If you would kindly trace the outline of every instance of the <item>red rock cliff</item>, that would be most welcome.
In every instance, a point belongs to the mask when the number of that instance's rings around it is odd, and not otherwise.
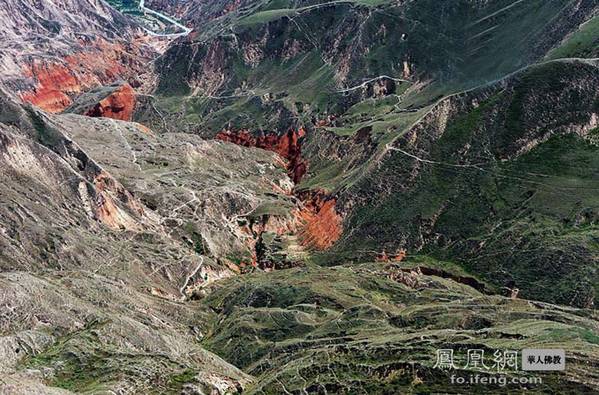
[[[38,58],[22,66],[22,75],[34,81],[34,88],[20,93],[23,100],[39,107],[48,112],[61,112],[72,103],[72,97],[93,87],[110,84],[119,79],[126,79],[144,72],[147,54],[142,49],[142,41],[129,43],[127,47],[120,43],[109,43],[103,40],[97,40],[89,42],[80,41],[82,50],[58,59],[48,59]]]
[[[289,161],[287,167],[290,177],[297,184],[305,174],[307,169],[307,165],[301,155],[301,146],[300,139],[305,135],[305,131],[302,127],[297,130],[290,130],[286,133],[282,135],[271,133],[255,135],[246,130],[234,132],[229,130],[218,133],[216,138],[225,141],[248,147],[255,147],[273,151]]]
[[[305,247],[312,248],[318,250],[324,250],[332,246],[341,236],[343,230],[342,225],[342,216],[336,212],[336,199],[328,196],[322,191],[303,193],[301,197],[303,203],[302,207],[295,213],[301,224],[298,232],[300,243]]]
[[[69,68],[61,64],[34,62],[25,70],[24,74],[37,80],[38,85],[34,91],[26,92],[21,95],[22,99],[27,102],[31,103],[49,112],[60,112],[72,103],[67,93],[80,93],[82,89],[78,80]]]
[[[92,117],[104,117],[127,121],[131,121],[132,119],[136,101],[135,93],[132,87],[128,84],[124,84],[113,92],[108,96],[86,111],[84,115]]]

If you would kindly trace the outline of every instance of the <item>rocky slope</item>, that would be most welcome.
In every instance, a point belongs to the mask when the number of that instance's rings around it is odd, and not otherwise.
[[[65,112],[72,113],[94,117],[103,117],[126,121],[131,121],[134,113],[137,102],[136,91],[127,83],[117,83],[113,85],[96,88],[79,96],[73,104],[64,110]]]
[[[138,119],[157,128],[174,127],[240,144],[272,150],[290,158],[290,173],[301,191],[324,191],[343,220],[334,248],[316,258],[326,264],[373,258],[382,253],[405,250],[451,260],[491,280],[499,289],[518,288],[528,297],[588,307],[594,304],[597,280],[595,235],[596,202],[587,194],[595,191],[593,154],[595,147],[597,68],[591,60],[543,62],[561,56],[594,53],[598,5],[591,1],[529,2],[462,2],[440,5],[436,2],[296,2],[224,2],[221,16],[202,3],[182,17],[203,25],[194,34],[173,44],[157,63],[159,79],[155,96],[149,99],[161,118],[147,111],[137,114]],[[543,157],[588,161],[589,171],[547,169]],[[556,206],[547,203],[566,191],[573,198]],[[286,140],[298,130],[303,131],[289,152]],[[505,254],[514,243],[526,253]],[[535,234],[517,234],[537,222]],[[552,291],[547,289],[550,280],[560,284]],[[546,271],[548,262],[554,262],[554,270]],[[563,142],[569,149],[555,151]],[[486,88],[467,90],[482,83]]]
[[[1,122],[3,180],[2,201],[8,203],[0,208],[2,285],[3,371],[9,378],[2,391],[20,388],[21,376],[30,381],[49,382],[70,389],[107,389],[143,392],[144,388],[165,389],[182,384],[175,379],[190,367],[206,365],[197,385],[224,389],[246,384],[249,378],[231,366],[193,344],[205,322],[194,307],[177,302],[202,285],[233,274],[242,263],[230,255],[249,253],[248,240],[252,237],[243,233],[238,218],[268,202],[289,200],[283,191],[290,182],[274,154],[248,151],[220,142],[205,142],[194,136],[157,136],[141,125],[111,120],[101,120],[75,115],[51,116],[29,107],[22,107],[3,94]],[[233,172],[228,166],[231,155],[246,155],[247,174],[260,174],[252,184],[243,173]],[[93,376],[81,376],[76,372],[107,363]],[[51,353],[42,357],[33,357],[42,350]],[[100,161],[92,160],[88,153],[93,153]],[[34,303],[37,297],[42,298],[43,304]],[[16,362],[29,355],[27,362]]]
[[[6,19],[0,104],[0,393],[301,394],[310,393],[595,393],[599,387],[599,319],[596,308],[599,254],[598,229],[599,66],[597,59],[597,3],[591,0],[456,2],[367,0],[329,1],[280,0],[148,1],[144,5],[169,14],[194,29],[189,35],[161,40],[137,26],[145,18],[137,1],[110,0],[134,18],[124,17],[99,0],[9,2],[0,19]],[[568,358],[566,371],[534,373],[542,382],[524,384],[528,372],[506,370],[507,386],[452,385],[451,375],[497,376],[465,365],[467,349],[484,349],[490,365],[494,351],[563,347]],[[458,366],[452,373],[435,367],[436,351],[452,347]],[[149,67],[148,62],[157,55],[147,44],[167,50]]]
[[[58,112],[69,106],[75,96],[93,87],[111,83],[119,79],[138,81],[138,76],[147,72],[145,66],[154,55],[155,50],[146,43],[147,39],[140,35],[141,31],[132,20],[117,12],[102,1],[69,0],[58,3],[49,0],[35,1],[7,0],[0,11],[0,18],[4,27],[0,35],[0,65],[3,86],[24,100],[52,112]]]

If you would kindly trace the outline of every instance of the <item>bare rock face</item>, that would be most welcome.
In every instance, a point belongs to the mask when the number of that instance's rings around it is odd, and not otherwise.
[[[66,65],[58,64],[50,64],[42,62],[33,62],[28,69],[24,70],[25,76],[37,80],[38,86],[32,91],[24,92],[20,95],[23,100],[31,103],[50,112],[59,112],[70,104],[71,100],[68,94],[72,94],[80,92],[82,88],[79,80],[74,76]]]
[[[86,111],[85,115],[93,117],[104,117],[127,121],[131,122],[136,102],[135,93],[132,87],[128,84],[124,84],[94,106]]]
[[[102,39],[95,39],[91,41],[84,40],[75,45],[67,52],[58,52],[56,58],[48,59],[29,56],[24,60],[19,72],[15,78],[18,84],[13,81],[11,85],[19,94],[22,99],[50,112],[60,112],[73,103],[73,98],[95,87],[110,84],[117,80],[128,79],[135,83],[137,75],[144,72],[144,63],[148,58],[150,51],[141,40],[130,43],[107,42]]]
[[[322,191],[312,191],[303,194],[302,198],[303,204],[301,209],[296,212],[301,224],[299,235],[300,242],[304,246],[318,250],[325,250],[329,248],[337,242],[343,233],[343,218],[337,211],[335,198],[327,195]]]
[[[75,102],[64,111],[84,115],[91,117],[103,117],[126,121],[131,121],[134,113],[137,101],[134,89],[127,83],[118,83],[113,85],[94,89],[78,97]]]
[[[300,140],[305,136],[305,130],[302,127],[298,130],[290,130],[286,133],[281,135],[274,133],[269,133],[257,135],[245,130],[235,132],[235,131],[226,130],[218,133],[215,138],[220,140],[227,141],[246,147],[255,147],[275,152],[288,161],[287,167],[290,176],[295,183],[299,183],[306,172],[306,164],[301,155],[301,144]]]
[[[138,75],[146,72],[145,64],[154,52],[133,21],[117,12],[103,1],[70,0],[57,3],[48,0],[36,1],[18,1],[8,0],[0,11],[0,20],[5,28],[0,34],[0,67],[3,75],[2,84],[25,101],[51,112],[58,112],[70,106],[74,97],[96,86],[108,84],[120,79],[135,80]]]
[[[11,181],[5,190],[7,199],[18,199],[23,190],[20,180],[31,179],[33,183],[27,187],[32,191],[26,196],[33,201],[45,202],[44,208],[23,204],[23,212],[6,212],[4,218],[11,226],[5,229],[5,235],[19,238],[23,243],[30,238],[33,249],[23,264],[34,265],[37,259],[44,257],[52,260],[49,251],[57,253],[56,259],[65,261],[65,257],[59,258],[60,249],[54,250],[55,246],[47,250],[46,242],[39,243],[35,235],[44,238],[43,232],[27,233],[26,220],[38,221],[50,227],[57,221],[65,226],[76,224],[83,226],[87,223],[96,221],[116,230],[138,230],[142,228],[156,228],[156,217],[148,210],[121,184],[92,159],[71,139],[66,136],[52,117],[30,108],[24,108],[3,99],[5,107],[1,117],[6,118],[2,124],[2,155],[4,175]],[[13,221],[18,221],[20,217],[25,228],[15,227]],[[6,257],[9,261],[25,255],[18,253]],[[66,210],[70,207],[78,207],[70,213]],[[65,217],[61,219],[61,211]]]
[[[290,195],[291,182],[279,157],[267,151],[255,149],[250,150],[228,143],[204,140],[197,136],[181,133],[156,134],[142,125],[105,119],[94,119],[72,115],[56,117],[62,128],[73,140],[77,141],[113,175],[122,182],[149,207],[161,217],[161,224],[172,235],[188,244],[191,248],[225,263],[252,265],[252,247],[255,234],[243,232],[243,225],[253,217],[258,209],[264,214],[289,215],[295,204]]]

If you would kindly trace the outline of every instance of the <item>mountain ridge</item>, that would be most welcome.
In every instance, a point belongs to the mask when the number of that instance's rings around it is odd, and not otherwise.
[[[598,2],[590,0],[456,2],[364,0],[333,1],[293,0],[148,1],[140,4],[165,14],[192,31],[182,36],[156,14],[146,15],[138,1],[72,1],[10,2],[11,14],[0,11],[0,20],[16,21],[2,38],[0,93],[0,284],[0,393],[300,394],[311,393],[595,393],[599,387],[599,318],[596,308],[599,260],[599,121]],[[500,371],[506,385],[452,384],[454,376],[498,378],[496,373],[467,365],[468,349],[483,350],[489,363],[495,352],[530,348],[564,349],[568,358],[565,372]],[[434,358],[444,349],[453,349],[456,370],[440,370]]]

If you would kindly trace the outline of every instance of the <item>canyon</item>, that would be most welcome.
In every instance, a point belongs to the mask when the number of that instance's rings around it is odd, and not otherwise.
[[[0,392],[9,394],[130,393],[166,394],[447,393],[595,393],[599,387],[598,363],[599,205],[599,70],[597,30],[599,5],[591,0],[414,1],[200,0],[64,0],[6,0],[0,9],[4,30],[0,35],[0,323]],[[467,349],[516,350],[531,348],[565,348],[568,359],[565,372],[538,372],[543,382],[525,383],[526,371],[505,371],[507,386],[450,385],[451,374],[494,376],[464,365]],[[453,347],[460,366],[456,372],[436,368],[436,351]]]

